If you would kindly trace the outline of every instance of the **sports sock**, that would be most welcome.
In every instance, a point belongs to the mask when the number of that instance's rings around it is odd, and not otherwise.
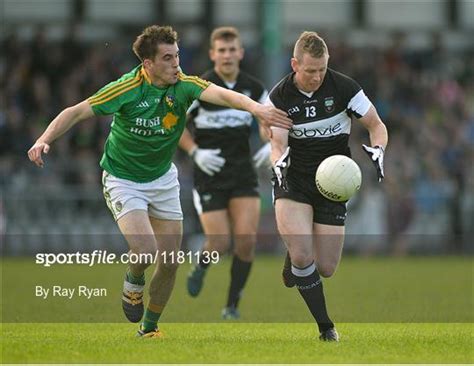
[[[127,269],[126,276],[127,281],[130,283],[137,285],[145,285],[145,276],[144,272],[141,276],[135,276],[131,273],[130,269]]]
[[[313,261],[310,265],[304,268],[299,268],[293,265],[292,266],[292,272],[295,276],[296,286],[307,305],[311,313],[317,322],[320,332],[327,330],[335,326],[332,321],[331,321],[327,312],[323,290],[323,286],[321,278]]]
[[[231,281],[228,296],[227,307],[237,307],[241,296],[242,291],[248,278],[252,264],[252,262],[247,262],[243,261],[234,254],[231,269]]]
[[[150,302],[147,307],[144,314],[144,320],[142,324],[142,327],[143,331],[147,332],[154,331],[157,327],[158,322],[164,307],[159,305],[153,304]]]
[[[204,253],[202,252],[200,252],[197,263],[199,267],[203,269],[207,269],[209,267],[210,263],[210,257],[202,254]]]

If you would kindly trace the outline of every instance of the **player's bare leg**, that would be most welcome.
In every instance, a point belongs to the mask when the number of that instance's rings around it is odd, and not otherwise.
[[[343,226],[328,225],[315,223],[313,226],[314,241],[315,261],[316,265],[321,276],[326,278],[330,277],[335,273],[341,258],[345,233],[345,227]]]
[[[203,247],[203,251],[217,251],[221,254],[225,254],[229,249],[230,245],[230,240],[231,228],[229,219],[228,210],[225,209],[219,210],[205,212],[200,215],[200,221],[206,236],[206,240]]]
[[[143,210],[134,210],[127,213],[117,221],[120,230],[126,239],[131,253],[138,255],[147,254],[154,255],[157,249],[157,244],[152,226],[149,220],[147,212]],[[142,319],[144,310],[143,301],[143,292],[145,283],[144,272],[147,267],[151,265],[151,261],[144,261],[142,260],[137,263],[130,263],[125,279],[122,300],[122,304],[123,310],[128,320],[132,322],[138,322]]]
[[[292,260],[292,264],[300,268],[304,268],[313,262],[312,230],[313,222],[313,210],[310,205],[283,198],[275,201],[275,208],[278,230],[288,250]]]
[[[205,212],[200,215],[200,221],[206,236],[206,240],[202,249],[201,253],[216,251],[221,255],[228,251],[230,244],[230,225],[228,213],[226,209],[218,210]],[[187,285],[188,293],[193,297],[198,296],[202,288],[205,274],[210,263],[209,258],[200,254],[198,262],[192,269],[189,275],[188,274]]]
[[[171,295],[175,282],[178,265],[177,256],[181,245],[182,237],[182,220],[164,220],[151,217],[149,218],[157,243],[158,253],[156,267],[150,282],[149,292],[150,298],[148,305],[145,311],[143,323],[137,335],[145,337],[159,337],[161,334],[158,329],[158,321]]]
[[[291,257],[292,265],[292,272],[295,277],[296,286],[307,305],[318,325],[321,340],[337,340],[337,335],[335,332],[334,325],[330,319],[327,312],[324,295],[322,282],[314,261],[313,236],[313,209],[310,205],[286,199],[278,199],[275,203],[275,208],[278,228],[279,232],[283,239]],[[324,335],[334,332],[336,336],[334,339],[330,339]]]
[[[332,276],[337,269],[341,258],[345,233],[345,226],[328,225],[315,223],[313,226],[314,240],[313,242],[315,255],[315,262],[321,276],[327,278]],[[320,339],[327,341],[338,341],[339,336],[334,327],[323,332],[321,332]]]
[[[257,197],[238,197],[229,200],[229,215],[231,220],[234,243],[234,252],[231,270],[231,278],[228,296],[227,304],[222,313],[223,319],[238,319],[240,315],[237,309],[241,294],[250,273],[251,267],[255,254],[255,247],[257,239],[257,232],[260,213],[260,199]]]

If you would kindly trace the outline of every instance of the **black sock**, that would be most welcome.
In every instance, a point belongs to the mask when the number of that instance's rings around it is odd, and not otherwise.
[[[307,305],[311,313],[317,322],[320,332],[327,330],[335,326],[332,321],[331,321],[327,312],[323,290],[323,285],[319,274],[313,262],[313,263],[305,268],[298,268],[293,265],[292,268],[292,272],[295,276],[296,286]]]
[[[210,258],[207,251],[206,254],[208,255],[204,255],[203,252],[200,252],[197,263],[202,269],[207,269],[210,264]]]
[[[228,297],[227,307],[237,307],[241,296],[241,293],[244,287],[250,272],[252,262],[247,262],[243,261],[234,254],[231,269],[231,280]]]

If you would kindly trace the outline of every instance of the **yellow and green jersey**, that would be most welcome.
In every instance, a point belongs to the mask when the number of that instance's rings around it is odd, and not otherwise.
[[[199,98],[203,90],[207,88],[210,83],[197,77],[180,74],[177,84],[161,87],[153,85],[141,65],[109,84],[87,99],[96,115],[113,115],[110,133],[106,141],[104,152],[100,164],[103,169],[116,177],[142,183],[154,180],[166,173],[169,169],[181,135],[185,127],[187,110],[194,100]]]

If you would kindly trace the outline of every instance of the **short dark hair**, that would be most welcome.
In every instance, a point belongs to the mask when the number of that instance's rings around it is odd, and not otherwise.
[[[325,54],[329,54],[327,46],[323,38],[319,36],[316,32],[305,31],[299,37],[295,44],[293,56],[296,58],[302,57],[302,54],[306,53],[315,58],[322,58]]]
[[[216,40],[220,40],[231,41],[237,38],[240,42],[240,34],[238,30],[234,27],[228,26],[224,26],[226,27],[219,27],[213,30],[210,37],[210,48],[214,48],[214,43]]]
[[[144,29],[142,33],[137,37],[133,44],[133,50],[136,55],[142,62],[146,59],[154,59],[157,53],[159,44],[173,44],[178,42],[178,37],[177,32],[173,30],[172,26],[163,26],[153,25]]]

